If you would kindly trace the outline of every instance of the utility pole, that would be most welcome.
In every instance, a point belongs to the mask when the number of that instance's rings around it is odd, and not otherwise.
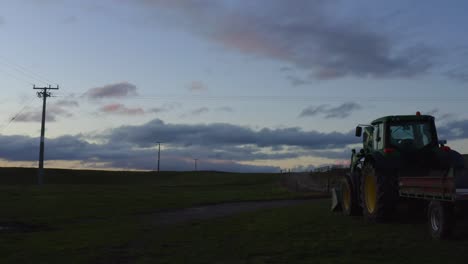
[[[42,118],[41,127],[40,148],[39,159],[38,180],[38,185],[42,185],[43,183],[44,171],[44,150],[45,130],[46,108],[46,99],[51,96],[51,93],[47,90],[58,90],[60,86],[52,87],[50,85],[47,87],[36,87],[37,86],[33,85],[33,89],[36,90],[42,90],[36,93],[38,97],[43,99],[43,103]]]
[[[157,142],[158,144],[158,154],[157,169],[158,174],[160,171],[160,150],[161,142]]]
[[[197,171],[197,163],[198,159],[194,159],[195,171]]]

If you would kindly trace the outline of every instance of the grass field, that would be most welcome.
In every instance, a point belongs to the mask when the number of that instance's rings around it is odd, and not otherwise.
[[[193,221],[171,225],[158,225],[154,220],[154,212],[197,205],[233,201],[284,199],[298,198],[314,195],[309,193],[292,193],[281,187],[279,175],[269,174],[239,174],[208,172],[171,173],[115,172],[77,171],[55,170],[47,172],[46,186],[34,186],[35,170],[2,169],[0,179],[0,226],[18,224],[18,230],[0,230],[0,263],[377,263],[465,263],[468,256],[464,249],[468,247],[468,237],[461,230],[453,241],[432,241],[427,234],[425,223],[420,221],[390,223],[377,225],[364,223],[361,218],[351,218],[328,212],[329,200],[312,200],[299,205],[282,208],[267,209],[226,217]]]
[[[325,200],[315,200],[306,204],[285,208],[271,209],[253,213],[246,213],[229,218],[219,219],[177,226],[148,235],[148,253],[152,259],[158,259],[162,263],[357,263],[466,263],[468,242],[467,234],[459,234],[453,241],[432,241],[428,235],[424,221],[417,221],[380,224],[367,224],[360,217],[352,218],[329,212],[329,203]]]
[[[113,248],[136,240],[146,232],[140,223],[146,214],[163,210],[188,207],[196,205],[235,201],[254,200],[285,199],[305,196],[302,194],[294,194],[281,187],[279,183],[279,175],[269,174],[241,174],[210,172],[189,172],[183,173],[163,172],[159,175],[149,172],[117,172],[49,170],[45,179],[47,185],[35,186],[36,169],[7,169],[0,169],[0,227],[16,227],[11,230],[2,230],[0,240],[1,263],[7,262],[14,263],[31,261],[49,263],[54,261],[60,263],[70,260],[80,263],[87,263],[95,259],[110,257],[114,256]]]

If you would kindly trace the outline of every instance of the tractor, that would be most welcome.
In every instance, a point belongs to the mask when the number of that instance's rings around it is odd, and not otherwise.
[[[456,208],[464,207],[468,198],[468,178],[465,172],[463,156],[446,145],[446,140],[439,140],[433,116],[421,115],[418,111],[415,115],[386,116],[375,120],[370,125],[357,125],[356,130],[356,137],[362,137],[363,145],[361,151],[352,150],[350,166],[350,171],[343,179],[339,193],[332,194],[345,215],[362,215],[370,222],[380,222],[392,218],[398,205],[405,202],[420,201],[427,213],[429,230],[432,237],[442,239],[450,236],[454,228]]]

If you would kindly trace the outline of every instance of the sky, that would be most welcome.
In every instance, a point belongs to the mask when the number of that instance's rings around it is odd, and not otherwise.
[[[385,115],[413,114],[417,111],[435,116],[440,138],[447,139],[451,148],[468,154],[468,115],[465,110],[468,99],[468,39],[464,27],[468,22],[466,1],[300,0],[205,1],[197,0],[81,0],[5,0],[0,2],[0,100],[0,166],[37,166],[42,102],[32,86],[60,86],[47,101],[45,167],[104,169],[153,170],[157,167],[157,142],[161,142],[161,170],[193,170],[195,158],[199,169],[244,172],[270,172],[288,169],[299,171],[327,165],[347,164],[352,148],[359,148],[359,139],[353,136],[354,127]]]

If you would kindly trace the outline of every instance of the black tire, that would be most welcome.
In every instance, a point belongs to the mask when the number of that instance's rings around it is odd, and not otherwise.
[[[349,177],[347,176],[342,179],[341,186],[341,203],[343,215],[352,216],[360,215],[360,212],[359,203],[357,199],[357,195],[355,194],[353,186],[351,181]]]
[[[385,172],[374,167],[373,164],[368,162],[364,166],[362,172],[360,194],[361,192],[362,211],[365,218],[371,222],[381,222],[389,219],[394,214],[398,200],[398,185],[397,176],[391,171]]]
[[[431,236],[435,239],[446,239],[450,237],[452,233],[455,226],[455,218],[454,207],[453,203],[448,202],[434,201],[430,201],[428,209],[428,225]]]

